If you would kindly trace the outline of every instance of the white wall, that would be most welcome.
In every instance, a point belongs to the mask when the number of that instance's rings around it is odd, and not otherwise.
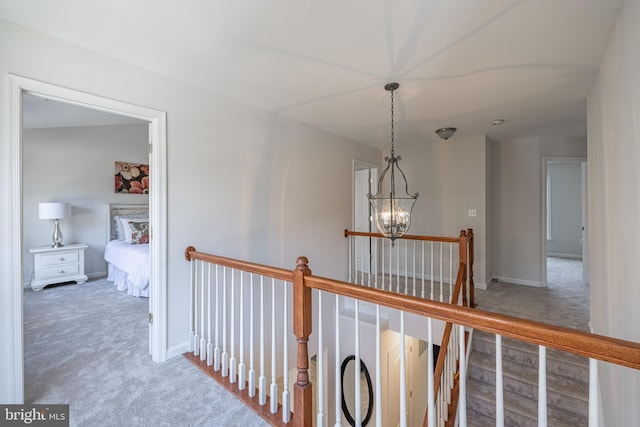
[[[586,157],[586,142],[582,139],[567,139],[559,137],[532,137],[513,140],[495,142],[492,160],[493,168],[492,186],[493,194],[493,217],[492,226],[494,231],[492,268],[494,277],[506,282],[536,286],[543,286],[543,264],[545,260],[543,254],[543,216],[542,208],[543,186],[546,182],[543,176],[543,158],[549,156]]]
[[[640,298],[638,250],[640,231],[638,224],[640,216],[640,57],[636,43],[640,38],[640,1],[626,1],[588,98],[588,139],[589,159],[588,163],[589,207],[588,225],[589,235],[588,253],[591,297],[591,322],[594,332],[634,341],[640,343],[640,312],[637,307]],[[601,364],[601,390],[606,426],[637,425],[640,418],[640,371],[623,368],[614,368],[607,364]]]
[[[420,193],[413,210],[410,234],[418,234],[457,237],[462,229],[473,228],[475,237],[475,282],[481,286],[487,282],[486,274],[487,244],[487,221],[490,216],[486,202],[488,189],[487,174],[487,158],[488,140],[483,135],[432,143],[428,143],[399,148],[395,150],[401,157],[400,166],[407,176],[410,193]],[[476,209],[477,217],[468,217],[468,209]]]
[[[550,216],[549,220],[551,231],[551,239],[547,240],[546,247],[547,255],[582,259],[582,246],[581,242],[582,230],[582,162],[552,162],[547,165],[547,175],[550,180],[550,208]]]
[[[98,95],[167,112],[168,188],[168,254],[167,279],[168,323],[167,347],[173,352],[182,350],[187,338],[188,306],[188,264],[184,258],[184,248],[191,244],[200,250],[294,269],[297,255],[307,255],[315,274],[332,277],[346,277],[346,243],[342,231],[352,224],[352,159],[375,163],[380,160],[380,151],[365,146],[212,94],[204,93],[186,84],[4,21],[0,21],[0,75],[11,73]],[[0,240],[0,378],[10,378],[8,363],[12,355],[10,321],[10,289],[21,284],[8,282],[10,252],[19,249],[8,247],[5,239]],[[4,235],[10,231],[10,211],[16,208],[9,199],[9,145],[7,135],[3,131],[0,141],[2,149],[0,223]],[[7,84],[0,86],[0,128],[7,129]],[[0,382],[0,401],[10,402],[11,384],[4,380]]]
[[[148,194],[116,194],[114,190],[114,161],[125,161],[137,163],[148,163],[148,124],[139,125],[36,129],[25,130],[23,136],[23,264],[24,285],[28,286],[33,276],[33,257],[29,252],[29,247],[50,245],[54,221],[38,219],[38,202],[68,201],[72,207],[72,217],[60,221],[65,243],[85,243],[89,245],[85,253],[85,273],[90,277],[106,276],[106,264],[103,257],[107,238],[106,234],[108,219],[106,206],[110,203],[148,203]]]

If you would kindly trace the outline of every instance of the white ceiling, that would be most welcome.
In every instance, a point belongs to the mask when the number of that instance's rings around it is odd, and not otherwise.
[[[382,88],[388,81],[399,81],[400,87],[396,92],[396,145],[418,144],[437,139],[433,131],[446,125],[459,128],[455,137],[482,134],[498,139],[555,133],[570,136],[586,136],[586,97],[624,0],[351,0],[299,1],[277,0],[186,0],[180,1],[132,0],[0,0],[0,17],[194,85],[376,147],[389,146],[389,94]],[[506,120],[504,126],[492,127],[490,122],[498,117]]]

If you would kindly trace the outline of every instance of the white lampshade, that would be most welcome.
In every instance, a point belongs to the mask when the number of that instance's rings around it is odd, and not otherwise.
[[[66,218],[71,216],[71,207],[69,203],[56,202],[58,203],[39,203],[39,219],[59,219]]]

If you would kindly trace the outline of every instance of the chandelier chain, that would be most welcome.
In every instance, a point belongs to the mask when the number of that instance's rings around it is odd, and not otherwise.
[[[394,155],[394,90],[391,90],[391,156],[393,159]]]

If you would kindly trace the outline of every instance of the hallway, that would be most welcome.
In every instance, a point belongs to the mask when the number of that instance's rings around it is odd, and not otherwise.
[[[476,289],[476,301],[479,309],[497,313],[509,315],[565,327],[588,331],[589,313],[589,286],[582,282],[582,264],[581,260],[548,257],[548,287],[536,287],[497,282],[490,283],[487,290]]]

